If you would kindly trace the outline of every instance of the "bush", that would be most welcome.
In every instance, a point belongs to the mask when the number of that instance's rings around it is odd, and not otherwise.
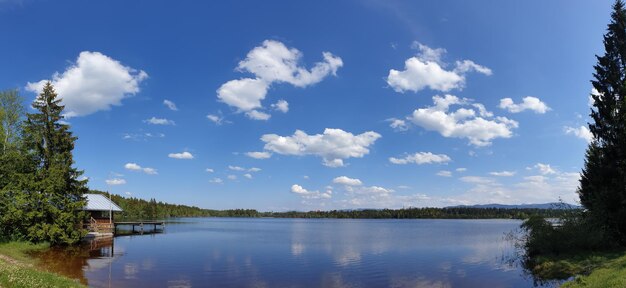
[[[532,258],[537,256],[556,255],[572,253],[576,253],[584,251],[598,251],[616,248],[614,243],[606,233],[588,217],[586,217],[582,211],[573,211],[556,222],[550,222],[539,216],[532,216],[522,224],[522,228],[526,233],[524,247],[525,253],[528,258]]]

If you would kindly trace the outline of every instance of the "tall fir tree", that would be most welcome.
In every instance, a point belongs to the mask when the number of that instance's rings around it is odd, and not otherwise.
[[[23,190],[27,195],[29,205],[25,212],[30,222],[26,232],[29,239],[35,241],[48,241],[54,244],[71,244],[79,241],[83,234],[83,230],[80,224],[84,219],[84,213],[81,211],[85,204],[84,194],[87,190],[86,185],[86,180],[78,180],[83,172],[71,166],[74,164],[72,153],[76,139],[69,130],[69,125],[62,122],[63,118],[62,112],[64,108],[52,85],[48,82],[41,93],[32,104],[37,113],[28,114],[24,129],[26,147],[30,150],[36,171],[34,178],[29,182],[31,187]]]
[[[624,4],[621,0],[617,0],[613,6],[613,11],[611,15],[611,22],[604,37],[605,55],[596,57],[598,62],[595,66],[594,80],[591,81],[595,91],[591,96],[594,101],[590,116],[594,120],[588,127],[595,138],[587,150],[586,159],[578,192],[580,197],[581,203],[587,210],[590,217],[600,226],[616,238],[622,245],[626,245],[626,74],[626,13]]]

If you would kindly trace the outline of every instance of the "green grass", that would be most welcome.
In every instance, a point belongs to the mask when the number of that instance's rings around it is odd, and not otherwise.
[[[7,243],[0,243],[0,287],[7,288],[12,287],[23,288],[36,287],[85,287],[77,281],[63,277],[53,273],[42,271],[36,267],[36,259],[32,258],[28,253],[44,250],[50,247],[46,244],[33,244],[26,242],[9,242]]]
[[[42,251],[49,248],[49,244],[45,243],[37,244],[33,244],[29,242],[17,241],[10,242],[0,243],[0,254],[7,256],[23,263],[34,264],[35,261],[29,254],[33,252]]]
[[[626,252],[622,252],[617,255],[613,254],[612,256],[618,256],[605,258],[604,262],[598,264],[592,272],[588,275],[578,276],[572,281],[565,283],[562,287],[570,288],[587,287],[596,287],[600,288],[609,287],[626,287]]]
[[[610,261],[625,255],[623,251],[614,251],[610,252],[584,252],[573,254],[563,254],[559,256],[539,256],[532,260],[532,264],[528,267],[536,278],[548,280],[556,279],[560,280],[569,278],[578,275],[586,275],[592,272],[593,270],[601,267]]]
[[[574,279],[565,283],[560,287],[572,288],[587,287],[596,287],[600,288],[611,287],[626,287],[626,251],[622,250],[617,251],[601,252],[585,252],[574,254],[565,254],[557,256],[540,256],[533,260],[533,264],[530,268],[535,278],[541,280],[560,280],[574,278]]]

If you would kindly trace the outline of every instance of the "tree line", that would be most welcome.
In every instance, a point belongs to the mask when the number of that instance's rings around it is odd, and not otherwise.
[[[259,213],[260,217],[291,218],[341,218],[364,219],[525,219],[533,215],[550,218],[556,218],[561,216],[565,210],[557,209],[514,208],[484,208],[462,207],[455,207],[439,208],[427,207],[425,208],[382,209],[342,210],[300,212],[296,211],[282,212],[267,212]]]
[[[261,212],[254,209],[231,209],[223,210],[205,209],[193,206],[164,203],[153,198],[148,200],[132,197],[126,197],[101,191],[91,190],[90,193],[101,194],[111,198],[113,202],[122,208],[123,212],[115,212],[115,219],[120,221],[129,220],[147,220],[164,219],[174,217],[249,217],[256,218],[260,217],[273,218],[325,218],[376,219],[526,219],[533,215],[549,218],[557,218],[571,210],[559,209],[513,208],[485,208],[463,207],[433,208],[373,209],[347,210],[312,211]]]
[[[91,189],[89,193],[101,194],[111,198],[112,201],[122,208],[123,212],[115,212],[115,219],[120,221],[131,220],[147,220],[164,219],[174,217],[259,217],[260,213],[256,210],[252,209],[241,209],[219,210],[205,209],[194,206],[183,205],[166,203],[161,201],[157,201],[153,198],[146,200],[134,197],[127,197]]]

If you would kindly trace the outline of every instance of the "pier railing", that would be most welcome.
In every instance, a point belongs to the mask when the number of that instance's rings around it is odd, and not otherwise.
[[[107,233],[113,233],[114,231],[114,226],[116,226],[112,223],[105,223],[99,222],[95,219],[92,216],[89,221],[89,225],[87,223],[85,228],[90,232]]]

